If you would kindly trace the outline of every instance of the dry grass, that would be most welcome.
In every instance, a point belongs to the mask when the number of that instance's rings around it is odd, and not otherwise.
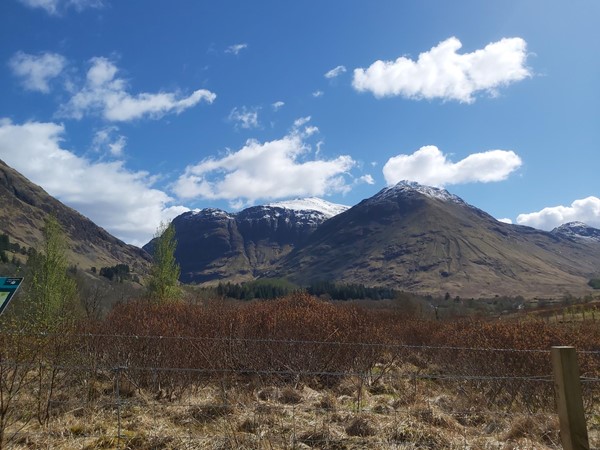
[[[464,403],[461,394],[436,383],[433,387],[427,380],[419,380],[410,401],[402,401],[388,389],[362,397],[360,412],[356,398],[333,391],[321,391],[291,386],[265,386],[261,389],[241,383],[229,387],[227,394],[228,403],[223,403],[222,387],[217,383],[187,390],[176,402],[156,400],[156,394],[143,389],[134,397],[120,399],[121,435],[118,437],[118,412],[114,395],[101,394],[98,398],[81,403],[79,408],[57,411],[46,429],[34,423],[22,431],[23,435],[12,443],[10,448],[20,450],[40,448],[67,449],[129,449],[134,450],[189,449],[333,449],[460,449],[534,449],[559,448],[557,420],[552,413],[528,414],[521,410],[512,415],[480,405],[472,405],[468,411],[462,409]]]
[[[202,306],[176,305],[161,307],[136,304],[123,306],[104,322],[85,328],[94,335],[63,340],[70,345],[57,361],[45,357],[54,353],[39,344],[35,361],[75,367],[90,366],[90,370],[62,371],[50,397],[48,423],[37,420],[36,395],[49,382],[32,371],[22,394],[15,398],[16,422],[9,427],[9,433],[24,427],[3,449],[217,449],[418,449],[533,449],[560,448],[551,382],[523,382],[519,377],[549,375],[548,352],[519,352],[526,349],[545,349],[552,345],[573,343],[584,349],[600,348],[600,331],[592,328],[563,328],[546,323],[422,322],[392,314],[333,305],[300,295],[283,300],[235,306],[217,305]],[[599,387],[588,383],[584,388],[592,445],[600,446],[600,407],[594,403]],[[600,374],[598,358],[590,354],[580,354],[581,373],[596,377]],[[0,347],[15,351],[30,344],[0,334]],[[466,349],[462,347],[514,349],[509,352]],[[493,376],[515,377],[509,380],[486,378]]]

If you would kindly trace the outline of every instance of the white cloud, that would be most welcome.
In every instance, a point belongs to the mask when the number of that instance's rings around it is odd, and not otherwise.
[[[25,5],[31,8],[40,8],[45,10],[49,15],[59,15],[62,11],[72,7],[78,11],[88,8],[98,8],[103,6],[102,0],[19,0]]]
[[[9,60],[9,66],[14,74],[20,78],[23,85],[26,89],[46,93],[50,91],[49,82],[61,74],[66,64],[66,60],[62,55],[54,53],[43,53],[39,55],[35,55],[29,54],[19,51]]]
[[[127,141],[126,137],[122,135],[116,135],[119,130],[117,126],[110,126],[102,129],[96,132],[92,144],[92,149],[97,152],[108,153],[114,157],[119,157],[123,156],[124,151]]]
[[[453,163],[435,146],[425,146],[410,155],[403,154],[390,158],[383,167],[383,173],[388,186],[403,180],[415,181],[422,184],[434,186],[441,186],[474,182],[492,182],[504,180],[515,170],[521,166],[522,162],[520,157],[512,151],[502,150],[492,150],[471,154],[459,162]]]
[[[347,71],[346,67],[342,65],[340,65],[330,70],[324,74],[325,78],[331,79],[337,77],[343,73]]]
[[[0,158],[35,183],[41,186],[50,194],[88,217],[96,223],[127,242],[142,246],[151,239],[161,221],[170,221],[173,217],[189,209],[182,206],[170,206],[172,199],[163,191],[152,188],[154,179],[146,172],[134,172],[125,168],[122,161],[96,162],[78,156],[60,146],[65,131],[64,126],[55,123],[29,122],[20,125],[14,124],[9,119],[0,119]]]
[[[285,104],[283,101],[279,101],[275,102],[271,105],[274,111],[277,111],[282,108]]]
[[[329,160],[313,158],[311,147],[305,142],[306,134],[294,128],[290,134],[280,139],[262,143],[255,140],[248,140],[242,148],[221,158],[208,158],[193,166],[188,166],[173,187],[174,192],[182,198],[199,198],[213,200],[222,199],[229,200],[232,206],[250,204],[259,199],[273,199],[308,196],[321,196],[334,192],[346,192],[351,188],[344,178],[355,164],[350,156],[345,155]]]
[[[500,222],[508,224],[513,224],[513,221],[509,218],[499,218],[501,219],[496,219]]]
[[[319,128],[315,126],[309,126],[304,128],[304,134],[308,137],[319,132]],[[320,152],[320,146],[318,146],[316,150]]]
[[[320,90],[319,90],[312,92],[312,96],[316,98],[322,97],[324,94],[324,92]]]
[[[544,230],[550,230],[556,227],[569,222],[579,221],[596,228],[600,228],[600,198],[593,196],[576,200],[569,206],[561,206],[547,207],[537,212],[521,214],[517,217],[517,223],[523,225],[529,226]]]
[[[245,106],[239,107],[241,108],[235,107],[233,108],[228,117],[229,120],[235,123],[236,128],[238,127],[246,129],[259,128],[258,115],[258,108],[248,108]]]
[[[311,116],[305,116],[307,117],[302,117],[295,120],[293,124],[293,129],[298,129],[309,122],[310,122],[311,118]]]
[[[505,38],[489,44],[484,48],[471,53],[457,54],[462,45],[456,37],[451,37],[426,52],[420,54],[416,62],[404,56],[392,61],[375,61],[368,69],[360,68],[354,69],[353,87],[359,91],[369,91],[377,97],[401,96],[406,98],[455,100],[466,103],[472,103],[475,99],[474,95],[481,91],[496,96],[498,88],[531,76],[531,72],[525,64],[527,56],[526,42],[520,38]]]
[[[91,59],[91,66],[87,73],[85,86],[70,99],[68,103],[62,106],[58,116],[80,119],[87,113],[99,113],[108,121],[129,121],[145,117],[159,118],[168,113],[174,113],[178,114],[196,105],[202,101],[212,103],[216,97],[214,93],[203,89],[197,90],[187,97],[182,97],[175,93],[168,92],[131,94],[126,91],[127,85],[125,79],[115,78],[118,69],[108,58],[96,57]]]
[[[237,44],[229,46],[225,51],[226,53],[230,53],[236,55],[237,55],[243,50],[247,48],[249,46],[245,43],[241,43],[243,44]]]
[[[369,173],[358,178],[358,181],[361,182],[371,185],[375,184],[375,182],[373,178]]]

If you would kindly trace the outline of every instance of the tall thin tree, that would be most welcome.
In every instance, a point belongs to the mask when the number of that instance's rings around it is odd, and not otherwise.
[[[163,303],[176,300],[180,297],[181,291],[179,284],[180,267],[175,258],[175,251],[177,246],[177,242],[175,238],[175,229],[173,224],[166,225],[162,224],[159,228],[155,236],[153,256],[154,260],[147,285],[150,298],[159,303]]]
[[[78,306],[76,300],[77,295],[76,282],[67,274],[68,264],[66,253],[66,239],[63,231],[56,217],[50,215],[45,221],[43,232],[44,239],[41,251],[33,254],[28,263],[32,276],[29,298],[31,318],[37,325],[50,330],[75,318]]]

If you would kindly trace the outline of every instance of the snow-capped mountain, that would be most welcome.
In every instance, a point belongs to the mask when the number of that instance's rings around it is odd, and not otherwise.
[[[600,231],[582,224],[568,224],[550,233],[523,226],[501,223],[485,212],[464,202],[461,198],[442,189],[409,182],[400,182],[349,208],[316,198],[300,199],[251,207],[235,213],[210,208],[183,214],[174,220],[178,243],[176,257],[181,266],[183,282],[240,282],[266,276],[284,277],[301,285],[320,280],[383,286],[436,295],[447,292],[459,296],[530,295],[552,296],[557,292],[570,292],[576,295],[586,292],[590,275],[600,266]]]
[[[595,272],[600,262],[600,242],[580,239],[557,239],[550,233],[526,227],[501,223],[485,212],[468,204],[458,197],[445,190],[408,182],[401,182],[394,186],[386,188],[355,206],[323,223],[302,245],[283,258],[276,275],[301,284],[319,280],[335,280],[339,282],[386,286],[435,295],[457,292],[461,296],[528,295],[553,295],[557,292],[586,292],[590,274]]]
[[[235,215],[223,210],[215,208],[205,208],[203,209],[198,209],[186,212],[181,215],[183,218],[188,219],[211,218],[218,218],[227,220],[234,219]]]
[[[600,229],[594,228],[582,222],[570,222],[560,226],[556,228],[551,231],[552,234],[558,235],[569,238],[576,239],[585,239],[599,241],[600,243]]]
[[[378,201],[398,196],[399,195],[408,195],[421,194],[434,199],[462,204],[466,203],[459,197],[448,192],[447,190],[435,187],[423,185],[418,183],[404,180],[396,184],[396,185],[385,188],[375,195],[368,201]]]
[[[348,206],[334,204],[318,198],[313,197],[250,207],[233,214],[213,207],[184,213],[173,220],[176,231],[177,246],[176,257],[181,267],[181,280],[185,282],[204,282],[223,279],[240,281],[251,280],[259,273],[271,270],[283,256],[300,244],[325,221],[348,209]],[[143,247],[150,251],[152,247],[152,242]]]

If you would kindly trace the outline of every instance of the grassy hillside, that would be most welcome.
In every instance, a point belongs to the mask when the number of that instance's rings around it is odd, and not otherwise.
[[[309,238],[307,244],[294,250],[283,262],[277,276],[286,276],[295,283],[306,284],[316,280],[328,279],[340,282],[391,287],[395,289],[434,295],[450,292],[463,297],[491,297],[495,295],[526,296],[584,295],[592,290],[587,283],[600,264],[600,242],[560,238],[549,233],[530,228],[500,223],[486,213],[463,203],[446,201],[416,193],[380,199],[369,199],[324,223]]]
[[[0,233],[6,233],[12,241],[23,247],[39,248],[42,238],[42,231],[47,214],[53,214],[61,225],[66,234],[68,249],[68,256],[70,263],[84,269],[93,267],[113,266],[120,263],[127,264],[137,273],[144,273],[149,266],[150,256],[144,251],[136,247],[128,245],[114,237],[85,217],[51,197],[40,187],[32,183],[16,171],[0,161]]]

